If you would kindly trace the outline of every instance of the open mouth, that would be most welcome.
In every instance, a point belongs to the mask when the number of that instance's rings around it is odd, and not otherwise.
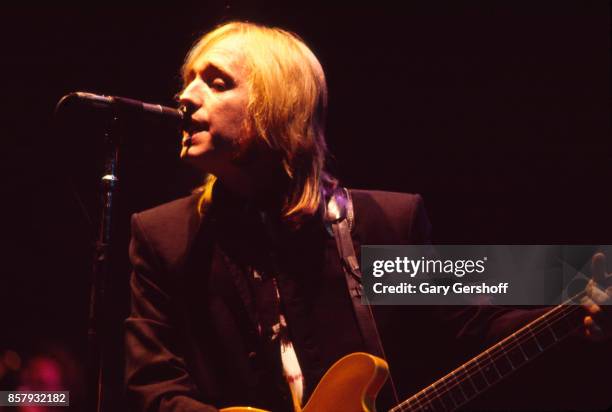
[[[196,121],[191,118],[190,120],[185,123],[183,128],[184,132],[185,132],[191,136],[192,136],[197,133],[203,131],[208,131],[210,126],[208,122],[200,121]]]
[[[208,138],[205,136],[201,136],[206,132],[208,132],[208,129],[201,129],[189,133],[184,131],[182,141],[182,146],[187,147],[189,147],[200,142],[204,139],[204,140]]]
[[[182,145],[188,147],[192,145],[194,136],[201,132],[205,132],[209,131],[209,124],[206,122],[194,122],[192,119],[186,126],[183,130],[183,134]]]

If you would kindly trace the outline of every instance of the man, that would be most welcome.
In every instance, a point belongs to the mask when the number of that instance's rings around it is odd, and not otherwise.
[[[194,195],[133,216],[132,223],[132,312],[126,323],[128,400],[135,411],[202,411],[235,405],[248,405],[276,411],[287,410],[306,402],[325,370],[343,355],[365,349],[353,311],[335,241],[326,230],[324,219],[325,204],[339,183],[325,170],[326,148],[323,128],[328,95],[323,70],[315,56],[298,37],[285,31],[247,23],[226,23],[201,38],[189,53],[183,68],[184,88],[179,98],[191,115],[191,124],[182,139],[181,157],[207,176],[204,186]],[[350,191],[356,214],[352,234],[356,249],[362,244],[417,244],[429,241],[429,226],[420,196],[384,192]],[[527,312],[491,311],[471,307],[457,314],[448,326],[474,336],[487,331],[492,338],[534,316]],[[374,308],[377,322],[393,368],[407,342],[418,340],[396,329],[406,323],[407,308]],[[593,286],[589,307],[594,315],[609,296]],[[589,317],[589,331],[597,330]]]

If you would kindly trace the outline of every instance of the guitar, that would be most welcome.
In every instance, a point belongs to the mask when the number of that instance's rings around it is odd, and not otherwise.
[[[568,305],[568,301],[557,306],[529,323],[419,392],[392,408],[388,412],[413,411],[452,411],[458,408],[559,342],[580,326],[583,314],[579,305]],[[325,374],[315,389],[306,405],[302,409],[296,408],[296,412],[334,412],[340,410],[348,412],[368,412],[375,411],[375,400],[388,375],[388,366],[385,360],[366,353],[359,352],[347,355],[336,362]],[[220,410],[224,412],[267,412],[260,409],[249,407],[231,407]],[[582,292],[570,300],[575,301],[585,294]]]

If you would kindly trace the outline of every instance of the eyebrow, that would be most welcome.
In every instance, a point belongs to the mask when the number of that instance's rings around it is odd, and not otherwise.
[[[200,73],[204,74],[210,72],[214,73],[215,74],[219,74],[232,80],[233,81],[235,77],[232,74],[225,70],[220,67],[219,66],[219,65],[209,61],[206,64],[203,68],[199,70],[195,70],[195,67],[192,67],[191,72],[192,73]]]

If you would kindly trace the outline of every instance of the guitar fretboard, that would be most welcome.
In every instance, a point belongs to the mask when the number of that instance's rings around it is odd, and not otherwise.
[[[405,401],[391,409],[390,412],[411,411],[453,411],[466,403],[519,368],[526,364],[563,339],[580,326],[581,307],[574,304],[561,304],[528,324],[459,367]],[[571,300],[573,301],[581,297],[580,294]]]

